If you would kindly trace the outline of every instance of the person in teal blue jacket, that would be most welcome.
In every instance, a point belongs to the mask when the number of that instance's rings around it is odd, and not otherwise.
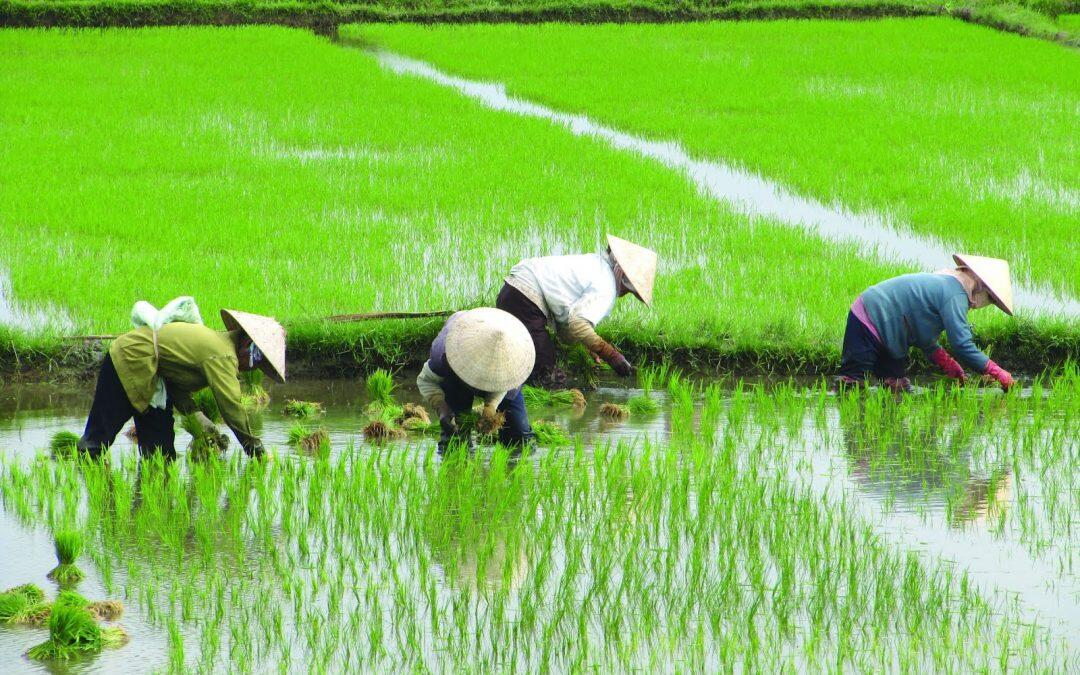
[[[838,383],[842,386],[862,383],[869,372],[882,380],[886,386],[899,391],[911,391],[911,384],[906,375],[910,347],[918,347],[950,377],[964,382],[965,374],[963,366],[992,377],[1006,390],[1014,383],[1012,376],[986,356],[974,343],[967,317],[968,311],[993,304],[1012,316],[1012,293],[1008,262],[999,259],[957,254],[953,258],[959,267],[932,273],[907,274],[884,281],[869,288],[858,297],[851,307],[844,339]],[[946,334],[956,359],[943,348],[939,341],[942,331]]]

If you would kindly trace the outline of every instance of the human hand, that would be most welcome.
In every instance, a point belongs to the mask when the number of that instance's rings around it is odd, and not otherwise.
[[[939,348],[929,356],[931,360],[944,372],[946,376],[957,380],[962,383],[965,382],[965,374],[963,368],[943,348]]]
[[[1000,384],[1004,391],[1008,391],[1012,387],[1015,382],[1010,373],[1002,368],[991,359],[987,364],[985,374],[993,378]]]

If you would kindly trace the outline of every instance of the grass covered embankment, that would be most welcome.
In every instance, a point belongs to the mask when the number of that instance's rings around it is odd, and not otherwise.
[[[339,24],[354,22],[472,23],[533,23],[554,21],[575,23],[638,22],[684,22],[688,21],[802,19],[859,19],[937,15],[948,16],[1010,32],[1080,46],[1080,31],[1056,17],[1080,10],[1077,0],[1022,0],[1016,3],[993,0],[968,0],[958,3],[923,0],[756,0],[671,2],[659,0],[384,0],[373,2],[282,0],[0,0],[0,26],[23,27],[134,27],[176,25],[225,25],[274,24],[312,28],[321,32],[333,32]]]
[[[193,294],[214,326],[219,306],[273,314],[289,325],[291,361],[339,373],[421,361],[440,320],[342,325],[317,321],[318,316],[355,311],[452,309],[493,302],[504,275],[516,260],[533,255],[596,250],[606,231],[655,247],[661,255],[656,312],[625,299],[600,330],[634,356],[672,355],[700,366],[721,365],[779,372],[829,372],[836,364],[848,304],[864,288],[905,268],[861,259],[855,251],[766,220],[750,220],[704,198],[678,173],[542,122],[490,111],[436,85],[387,73],[369,56],[299,31],[276,28],[193,28],[90,32],[1,31],[0,57],[21,67],[0,72],[0,121],[7,129],[0,164],[5,193],[0,226],[8,241],[0,253],[17,301],[27,307],[56,306],[74,326],[32,337],[4,328],[1,342],[3,371],[92,365],[100,347],[60,340],[61,332],[110,333],[127,329],[129,308],[139,298],[160,304],[178,295]],[[1007,368],[1029,369],[1079,353],[1077,332],[1067,323],[1026,319],[1014,322],[990,312],[977,315],[977,336]]]

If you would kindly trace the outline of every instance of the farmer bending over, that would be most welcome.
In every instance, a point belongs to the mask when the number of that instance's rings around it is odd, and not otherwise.
[[[949,377],[964,381],[964,369],[939,344],[940,334],[944,331],[955,354],[962,363],[977,372],[994,377],[1006,391],[1013,383],[1013,378],[975,346],[967,318],[968,310],[981,308],[993,303],[1006,313],[1012,315],[1012,293],[1008,262],[998,259],[957,254],[953,257],[959,267],[931,273],[906,274],[877,284],[864,291],[855,301],[850,310],[843,344],[842,361],[838,382],[841,386],[861,383],[868,371],[883,379],[886,386],[898,391],[910,391],[912,387],[906,375],[908,350],[916,345]]]
[[[651,308],[657,261],[656,252],[610,235],[606,253],[540,257],[523,260],[512,268],[497,298],[496,306],[516,317],[528,330],[534,344],[536,360],[528,381],[548,380],[553,386],[561,386],[566,377],[555,367],[555,347],[547,330],[548,321],[553,323],[564,341],[582,343],[594,356],[604,360],[622,377],[633,373],[632,366],[620,352],[596,333],[595,326],[611,312],[618,297],[632,293]]]
[[[457,416],[470,411],[475,397],[483,400],[482,419],[490,425],[499,411],[505,415],[505,421],[498,433],[499,442],[507,446],[526,446],[532,443],[534,437],[525,408],[521,387],[534,364],[535,352],[528,332],[520,322],[508,313],[494,308],[478,308],[456,313],[449,318],[431,346],[430,356],[417,379],[418,390],[439,417],[442,433],[438,446],[439,453],[445,453],[452,441],[457,440],[470,445],[470,439],[459,430]]]
[[[78,448],[95,457],[111,444],[128,420],[133,417],[140,451],[145,456],[156,449],[168,458],[175,458],[173,408],[188,414],[196,411],[191,394],[208,386],[213,393],[223,418],[250,457],[262,455],[262,441],[255,435],[247,409],[242,405],[238,372],[259,368],[279,383],[285,380],[285,330],[272,318],[230,310],[221,310],[221,316],[229,332],[219,332],[201,324],[177,322],[165,324],[155,332],[149,327],[137,328],[117,337],[112,343],[100,369],[92,405]],[[161,409],[150,405],[156,386],[155,376],[163,379],[168,402]],[[215,430],[213,423],[199,412],[199,420],[208,431]]]

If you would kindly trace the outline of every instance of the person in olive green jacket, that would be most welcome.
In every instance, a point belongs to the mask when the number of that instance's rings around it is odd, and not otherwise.
[[[175,458],[173,408],[184,414],[196,413],[191,394],[206,387],[212,391],[224,420],[249,456],[257,456],[263,453],[262,443],[255,432],[247,409],[242,404],[238,372],[258,368],[280,383],[285,380],[285,332],[273,318],[224,309],[220,314],[229,331],[221,332],[199,324],[177,322],[166,324],[156,331],[148,327],[137,328],[117,337],[112,343],[99,372],[94,398],[83,435],[78,444],[79,449],[96,458],[111,445],[128,420],[133,418],[140,451],[144,456],[157,450],[169,458]],[[164,383],[167,396],[164,408],[158,408],[151,405],[159,376]],[[200,421],[209,431],[214,424],[200,413]]]

